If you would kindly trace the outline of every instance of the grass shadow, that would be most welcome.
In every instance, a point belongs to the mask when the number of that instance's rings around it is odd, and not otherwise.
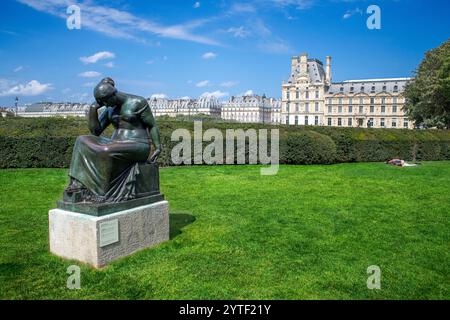
[[[185,213],[171,213],[169,217],[170,225],[170,238],[171,240],[177,236],[182,233],[181,229],[188,225],[192,223],[196,220],[195,216]]]

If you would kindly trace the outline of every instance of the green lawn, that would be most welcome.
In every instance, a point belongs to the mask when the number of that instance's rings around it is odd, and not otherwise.
[[[418,167],[399,168],[377,163],[344,164],[328,166],[281,166],[277,176],[259,176],[259,166],[224,166],[174,167],[161,169],[161,187],[170,203],[171,213],[171,240],[154,248],[147,249],[117,261],[99,272],[81,264],[81,290],[66,289],[67,267],[75,263],[50,255],[48,251],[48,210],[54,207],[66,184],[67,170],[55,169],[0,170],[0,299],[15,299],[251,299],[449,299],[450,293],[450,162],[427,162]],[[381,290],[367,290],[367,268],[377,264],[382,270]]]

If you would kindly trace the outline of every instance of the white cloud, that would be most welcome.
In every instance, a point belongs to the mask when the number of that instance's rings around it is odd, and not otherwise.
[[[354,15],[357,14],[363,15],[363,11],[361,9],[357,8],[353,10],[349,10],[343,15],[343,19],[348,19]]]
[[[254,94],[253,90],[248,90],[242,94],[240,95],[243,96],[250,96],[254,95]]]
[[[144,63],[149,64],[153,64],[155,61],[155,59],[150,59],[152,60],[148,60]]]
[[[178,99],[182,100],[188,100],[191,98],[188,96],[184,96]]]
[[[223,92],[219,90],[212,92],[205,92],[199,97],[203,98],[207,98],[214,97],[218,99],[229,96],[229,93],[227,92]]]
[[[252,5],[247,3],[236,3],[232,5],[231,10],[232,13],[252,13],[256,12],[256,8]]]
[[[80,77],[89,78],[93,78],[102,76],[101,75],[101,73],[94,71],[85,71],[87,72],[83,72],[79,74]]]
[[[235,81],[228,81],[221,83],[221,85],[219,86],[226,87],[231,87],[235,86],[239,84],[239,82]]]
[[[109,68],[114,68],[115,66],[114,62],[110,61],[112,62],[109,62],[103,65],[106,67]]]
[[[100,51],[102,52],[98,52],[90,56],[85,56],[78,58],[85,64],[93,64],[99,61],[100,60],[108,59],[112,59],[115,58],[115,54],[111,52],[107,51]]]
[[[84,87],[93,87],[97,84],[93,82],[86,82],[88,83],[84,83],[83,86]]]
[[[193,30],[208,23],[208,19],[199,20],[182,24],[170,25],[163,25],[134,15],[129,12],[106,6],[98,5],[91,1],[85,1],[80,4],[82,15],[82,27],[91,30],[104,34],[111,37],[132,40],[144,43],[149,43],[146,39],[142,38],[141,34],[145,33],[162,37],[212,45],[220,45],[217,41],[202,35],[195,34]],[[72,2],[67,0],[16,0],[19,2],[27,5],[36,10],[56,16],[65,20],[67,19],[66,9]]]
[[[200,87],[199,88],[208,86],[210,85],[210,81],[208,80],[204,80],[199,82],[196,84],[196,87]]]
[[[0,89],[1,87],[0,95],[1,97],[8,96],[35,96],[40,95],[53,89],[52,84],[49,83],[43,84],[36,80],[32,80],[25,84],[16,84],[4,79],[0,79]]]
[[[16,73],[21,71],[25,69],[24,68],[23,66],[18,66],[18,67],[14,69],[15,74]]]
[[[217,54],[216,54],[212,52],[207,52],[202,55],[202,59],[208,60],[209,59],[213,59],[217,57]]]
[[[153,99],[166,99],[167,97],[167,95],[162,93],[155,93],[157,94],[152,94],[151,97]]]
[[[246,37],[251,33],[245,29],[244,26],[239,26],[241,27],[232,27],[227,30],[227,32],[233,34],[233,36],[239,38],[244,38]]]
[[[196,9],[200,7],[201,6],[200,1],[199,3],[198,1],[194,3],[193,8],[197,8]]]
[[[63,94],[67,94],[72,91],[71,90],[70,88],[66,88],[61,91]]]
[[[314,0],[270,0],[270,1],[279,6],[284,7],[293,6],[299,10],[305,10],[310,8],[314,5],[316,1]]]

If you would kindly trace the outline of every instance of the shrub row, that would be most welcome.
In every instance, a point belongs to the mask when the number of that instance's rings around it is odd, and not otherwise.
[[[356,162],[383,161],[395,157],[399,157],[406,160],[450,160],[450,131],[434,130],[422,131],[387,129],[336,128],[332,127],[274,126],[258,124],[247,124],[225,123],[206,121],[203,125],[203,133],[210,128],[215,128],[221,131],[224,137],[227,129],[256,129],[269,129],[269,139],[271,129],[279,129],[280,137],[280,163],[291,164],[328,164],[342,162]],[[72,148],[77,135],[88,134],[86,120],[82,119],[17,119],[0,120],[0,168],[50,167],[51,168],[68,167],[70,163]],[[172,132],[180,128],[186,129],[192,134],[190,161],[194,163],[193,131],[194,125],[192,121],[178,121],[162,119],[157,121],[160,128],[163,150],[159,160],[161,166],[174,166],[171,157],[172,150],[180,141],[171,141]],[[247,163],[252,152],[248,147],[249,143],[247,138],[245,151]],[[203,150],[210,142],[202,142]],[[224,141],[224,163],[226,155],[226,146]],[[235,141],[234,151],[236,155],[238,146]],[[111,134],[111,129],[106,134]]]

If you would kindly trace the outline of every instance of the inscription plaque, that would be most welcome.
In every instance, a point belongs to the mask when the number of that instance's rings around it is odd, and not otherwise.
[[[99,227],[100,239],[100,247],[102,247],[115,243],[119,241],[119,236],[118,219],[114,219],[116,220],[112,220],[100,223]]]

